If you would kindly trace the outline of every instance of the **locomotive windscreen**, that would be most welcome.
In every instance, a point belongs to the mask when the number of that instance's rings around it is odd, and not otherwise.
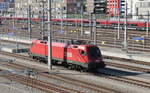
[[[88,53],[89,57],[94,58],[96,58],[101,57],[101,53],[98,47],[89,47],[88,49]]]

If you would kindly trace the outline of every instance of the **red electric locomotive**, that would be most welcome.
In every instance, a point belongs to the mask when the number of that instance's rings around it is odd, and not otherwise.
[[[52,61],[55,65],[58,62],[60,62],[67,65],[69,68],[78,69],[82,69],[84,68],[92,70],[94,69],[94,70],[98,68],[104,68],[105,66],[105,64],[103,60],[102,61],[102,56],[100,51],[98,47],[95,45],[81,44],[58,42],[58,39],[57,42],[52,42]],[[48,49],[47,40],[34,40],[32,43],[32,45],[29,50],[29,54],[32,58],[40,60],[47,60],[48,54]]]

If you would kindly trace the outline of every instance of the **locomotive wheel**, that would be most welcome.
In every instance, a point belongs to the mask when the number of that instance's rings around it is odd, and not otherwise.
[[[32,59],[35,59],[35,56],[32,56]]]
[[[68,67],[69,70],[74,70],[75,69],[75,65],[71,64],[69,64]]]
[[[82,72],[87,72],[87,69],[85,68],[83,68],[79,71]]]
[[[62,62],[62,65],[68,68],[69,65],[65,62]]]
[[[69,70],[72,70],[72,66],[70,64],[68,67]]]
[[[77,65],[77,69],[76,67],[77,71],[80,71],[81,72],[83,68],[81,66]]]
[[[58,65],[58,61],[54,60],[52,60],[52,64],[54,65]]]

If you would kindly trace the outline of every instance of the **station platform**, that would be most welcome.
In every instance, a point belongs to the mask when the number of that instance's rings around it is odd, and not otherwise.
[[[126,51],[122,49],[118,48],[103,47],[100,47],[102,54],[103,55],[109,56],[122,58],[126,59],[130,59],[139,61],[150,62],[150,53],[146,52],[138,51]]]
[[[13,53],[19,53],[28,52],[28,47],[24,46],[19,46],[7,44],[1,44],[0,47],[0,51],[3,51]]]
[[[146,52],[138,51],[126,51],[122,49],[118,48],[111,47],[113,48],[107,47],[101,47],[100,45],[100,47],[102,54],[102,55],[116,57],[122,58],[135,60],[140,61],[150,62],[150,53]],[[8,45],[4,46],[0,46],[2,47],[0,48],[3,52],[4,51],[15,53],[27,52],[28,51],[28,47],[22,47],[16,48],[16,46],[13,46]],[[20,37],[22,38],[14,36],[12,37],[4,36],[4,35],[0,37],[1,40],[5,40],[16,41],[18,42],[31,44],[32,40],[36,39],[35,38],[30,40],[29,38],[25,37]]]
[[[24,46],[19,44],[19,42],[24,43],[30,44],[31,42],[32,41],[27,38],[23,37],[12,36],[4,35],[2,35],[0,33],[0,51],[4,51],[12,53],[17,53],[28,52],[28,46]],[[1,42],[1,40],[12,41],[17,43],[12,43],[14,44],[10,43],[7,43]]]
[[[24,43],[31,44],[32,43],[32,39],[30,39],[26,37],[14,36],[4,35],[0,34],[0,40],[6,40],[11,41]]]

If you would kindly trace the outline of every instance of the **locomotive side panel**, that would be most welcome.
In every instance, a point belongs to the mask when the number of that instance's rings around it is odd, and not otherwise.
[[[30,53],[34,54],[32,55],[43,56],[47,56],[47,45],[39,43],[36,43],[32,45],[30,49]]]

